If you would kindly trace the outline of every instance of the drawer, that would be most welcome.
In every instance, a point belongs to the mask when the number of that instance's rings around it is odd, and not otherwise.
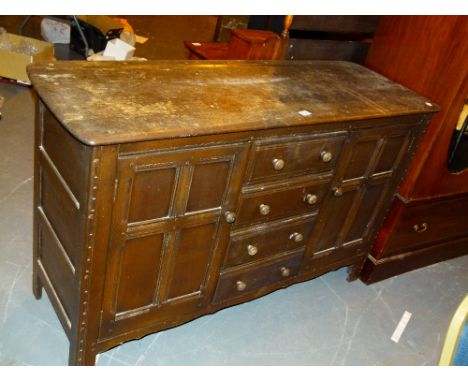
[[[344,138],[344,135],[323,138],[323,137],[306,138],[302,137],[289,138],[286,142],[284,139],[266,143],[260,142],[254,144],[254,149],[249,169],[248,181],[260,181],[272,178],[284,178],[285,175],[298,175],[304,173],[318,173],[323,171],[327,171],[333,168],[339,155]]]
[[[466,221],[468,209],[468,197],[433,202],[420,205],[411,205],[405,206],[403,211],[395,228],[388,241],[384,250],[384,256],[388,256],[408,249],[421,247],[449,239],[468,235],[468,225]]]
[[[248,263],[269,257],[276,254],[296,249],[305,246],[308,241],[314,226],[316,214],[285,220],[278,222],[260,225],[246,230],[239,231],[232,235],[224,263],[225,267]]]
[[[317,208],[321,203],[329,187],[331,176],[319,178],[303,177],[292,182],[286,182],[279,184],[270,184],[265,186],[252,188],[244,188],[242,193],[236,221],[236,225],[261,222],[291,216],[306,214],[317,210]]]
[[[268,287],[272,286],[297,275],[303,254],[303,249],[288,253],[276,259],[251,265],[245,265],[221,272],[218,282],[213,302],[217,303]]]

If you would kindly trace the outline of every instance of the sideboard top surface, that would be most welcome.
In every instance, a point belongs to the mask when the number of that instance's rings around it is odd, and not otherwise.
[[[368,69],[351,62],[323,61],[171,61],[121,62],[65,62],[39,63],[28,66],[28,73],[33,85],[41,98],[69,131],[82,142],[89,145],[109,144],[265,129],[283,126],[300,126],[434,112],[439,108],[428,100]]]

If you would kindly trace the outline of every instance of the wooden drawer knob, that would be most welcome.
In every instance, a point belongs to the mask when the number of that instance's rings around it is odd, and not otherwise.
[[[226,212],[225,213],[225,219],[227,223],[231,224],[235,222],[236,218],[236,214],[232,212],[228,211]]]
[[[323,162],[330,162],[332,160],[333,156],[331,152],[327,151],[322,151],[321,154],[321,158]]]
[[[303,241],[303,235],[301,233],[295,232],[293,233],[288,237],[292,240],[296,242],[300,242]]]
[[[248,245],[247,247],[247,251],[249,256],[255,256],[258,252],[258,248],[256,246],[252,245]]]
[[[269,214],[270,212],[270,206],[269,206],[265,204],[261,204],[259,207],[259,211],[261,215],[265,215],[264,216]]]
[[[236,282],[236,287],[237,291],[243,291],[245,290],[247,285],[243,282],[239,280],[239,281]]]
[[[275,158],[272,162],[274,169],[278,171],[283,169],[285,164],[284,160]]]
[[[428,224],[424,222],[420,225],[416,224],[413,226],[413,230],[417,233],[421,233],[426,231],[428,228]]]
[[[288,277],[290,274],[290,269],[287,267],[282,267],[280,268],[281,274],[284,277]]]
[[[307,204],[312,205],[316,203],[318,199],[317,195],[313,194],[307,194],[304,199]]]

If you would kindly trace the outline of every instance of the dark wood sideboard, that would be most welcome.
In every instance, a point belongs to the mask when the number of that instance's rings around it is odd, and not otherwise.
[[[180,324],[231,305],[241,303],[347,265],[355,275],[359,271],[423,131],[437,106],[415,93],[359,65],[345,62],[306,61],[296,62],[160,61],[139,63],[58,62],[29,66],[28,72],[38,95],[35,160],[33,292],[38,299],[44,287],[70,341],[69,364],[94,365],[96,354],[128,340]]]

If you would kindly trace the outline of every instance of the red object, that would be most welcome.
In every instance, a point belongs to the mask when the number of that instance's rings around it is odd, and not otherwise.
[[[249,30],[233,29],[229,43],[209,42],[198,42],[184,41],[185,46],[189,51],[189,59],[216,60],[220,60],[224,59],[229,60],[235,59],[244,60],[270,60],[274,58],[281,40],[279,36],[273,32],[262,30]]]
[[[361,277],[365,282],[374,282],[413,269],[455,256],[466,254],[468,234],[453,228],[462,223],[459,218],[468,215],[468,171],[455,174],[450,172],[447,167],[449,146],[457,121],[468,93],[468,16],[383,16],[380,22],[366,61],[366,66],[434,101],[441,107],[441,111],[434,115],[413,158],[386,220],[377,237],[371,255],[365,264]],[[411,233],[413,237],[410,247],[405,246]],[[417,216],[419,220],[407,224],[412,216]]]

